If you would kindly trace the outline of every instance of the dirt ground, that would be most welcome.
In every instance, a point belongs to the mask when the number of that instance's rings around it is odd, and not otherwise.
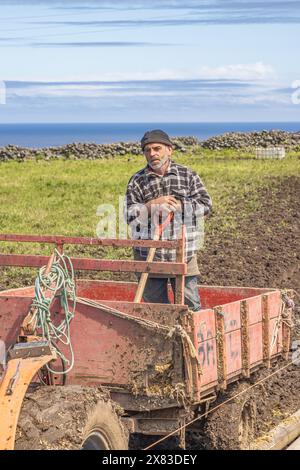
[[[300,213],[299,209],[300,195],[300,177],[291,177],[278,180],[274,179],[269,190],[264,189],[259,192],[259,198],[262,202],[262,207],[252,214],[244,218],[242,214],[244,201],[235,202],[236,221],[239,232],[239,238],[234,237],[229,233],[221,238],[217,233],[205,239],[205,249],[199,253],[198,259],[201,273],[202,283],[216,285],[238,285],[262,287],[292,288],[300,291]]]

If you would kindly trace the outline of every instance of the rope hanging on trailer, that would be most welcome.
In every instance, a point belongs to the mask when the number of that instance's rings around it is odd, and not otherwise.
[[[56,374],[66,374],[74,367],[74,355],[70,335],[70,323],[74,316],[76,305],[76,293],[73,266],[69,256],[60,254],[58,250],[55,250],[53,263],[48,274],[46,274],[46,266],[41,267],[35,282],[35,297],[31,306],[34,313],[30,322],[35,330],[41,330],[42,337],[49,341],[55,349],[57,354],[61,359],[64,365],[67,364],[66,370],[60,371],[52,370],[48,363],[46,366],[49,372]],[[54,324],[53,319],[51,315],[50,308],[54,298],[59,298],[64,317],[59,324]],[[69,353],[69,360],[60,349],[59,343],[68,347]],[[71,310],[69,307],[69,300],[74,304]]]
[[[279,336],[279,332],[282,324],[285,324],[290,330],[293,326],[292,317],[292,313],[295,306],[294,302],[289,296],[291,291],[282,288],[281,293],[281,305],[279,309],[278,315],[275,322],[273,330],[272,335],[270,346],[270,355],[272,354],[274,347],[277,342]]]

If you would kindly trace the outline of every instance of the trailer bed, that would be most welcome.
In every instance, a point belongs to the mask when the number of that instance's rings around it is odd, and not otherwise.
[[[96,385],[106,385],[116,392],[134,395],[175,397],[174,392],[183,386],[185,395],[192,403],[199,403],[203,396],[217,389],[225,389],[228,383],[250,375],[253,370],[264,364],[269,366],[271,360],[279,355],[287,355],[289,347],[289,328],[281,321],[282,303],[280,290],[236,287],[198,286],[203,308],[199,313],[191,313],[185,305],[133,303],[137,283],[93,280],[78,280],[77,285],[77,296],[98,303],[94,304],[77,303],[75,317],[71,324],[71,335],[76,364],[67,377],[67,384]],[[16,342],[22,322],[30,307],[34,294],[34,287],[0,291],[0,338],[8,347]],[[173,329],[176,324],[180,324],[192,342],[192,348],[182,333],[178,335]],[[52,309],[59,320],[61,312],[59,303],[55,301]]]

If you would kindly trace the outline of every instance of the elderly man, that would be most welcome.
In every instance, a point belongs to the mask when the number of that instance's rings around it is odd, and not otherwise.
[[[147,161],[147,165],[132,176],[128,184],[126,194],[126,212],[127,222],[131,227],[132,237],[136,239],[146,239],[153,238],[154,228],[160,217],[170,212],[174,213],[172,226],[168,232],[170,240],[176,238],[180,232],[181,223],[185,223],[187,234],[186,251],[187,273],[185,279],[185,304],[194,312],[200,310],[201,306],[197,285],[197,276],[199,272],[197,261],[197,251],[199,234],[198,225],[199,219],[210,212],[212,203],[210,198],[200,178],[194,171],[171,160],[173,145],[168,135],[163,130],[153,130],[145,133],[141,141],[142,149]],[[157,303],[169,303],[168,292],[168,278],[175,293],[175,278],[151,274],[148,279],[143,296],[144,302]],[[175,250],[157,249],[154,261],[175,261]],[[134,248],[134,259],[144,261],[147,257],[148,249],[142,248]]]

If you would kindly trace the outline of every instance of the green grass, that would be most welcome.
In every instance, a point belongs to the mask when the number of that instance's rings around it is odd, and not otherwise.
[[[144,166],[144,156],[123,156],[117,158],[94,161],[85,160],[75,161],[55,161],[47,162],[43,160],[33,161],[0,163],[0,185],[1,189],[0,226],[0,233],[53,234],[75,236],[94,236],[99,218],[96,214],[98,204],[113,204],[118,211],[118,197],[124,194],[128,180],[133,173]],[[214,207],[214,215],[206,224],[206,236],[216,231],[220,233],[229,232],[238,236],[235,218],[235,207],[240,205],[240,200],[243,199],[243,218],[254,212],[262,202],[256,196],[256,188],[270,186],[273,178],[280,178],[299,174],[300,166],[299,156],[295,152],[290,154],[283,160],[255,160],[251,154],[231,150],[222,152],[218,151],[201,150],[184,156],[175,154],[174,158],[177,162],[192,168],[200,175],[213,199]],[[1,243],[1,251],[12,251],[11,245]],[[31,251],[40,252],[40,247],[33,245]],[[115,257],[111,250],[107,250],[110,257]],[[128,251],[123,250],[122,254],[128,257]]]

